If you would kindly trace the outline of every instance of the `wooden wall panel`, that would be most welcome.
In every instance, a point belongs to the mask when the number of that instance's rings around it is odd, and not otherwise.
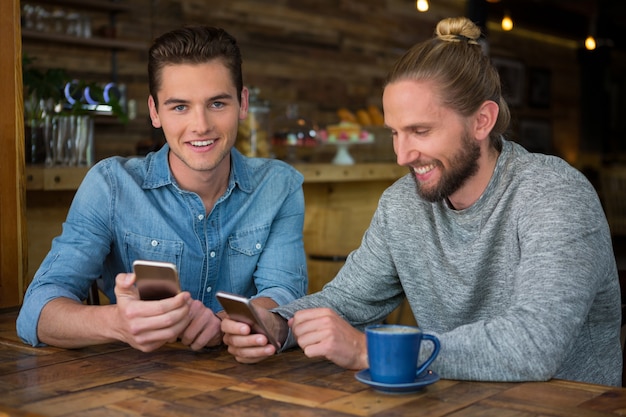
[[[336,110],[343,106],[355,110],[371,104],[380,105],[383,78],[393,61],[410,45],[431,35],[436,21],[441,14],[461,14],[464,7],[463,0],[442,0],[432,6],[432,13],[420,14],[415,10],[413,2],[394,0],[291,1],[245,0],[238,1],[164,0],[157,2],[146,0],[130,0],[131,10],[116,15],[118,38],[150,44],[154,37],[168,30],[189,24],[208,24],[224,27],[238,38],[244,57],[244,81],[261,89],[261,97],[270,101],[273,118],[282,116],[288,103],[298,103],[302,114],[322,126],[337,121]],[[147,51],[118,51],[118,79],[127,86],[129,98],[137,102],[137,119],[126,126],[112,124],[98,125],[96,137],[98,158],[116,154],[134,154],[137,142],[151,139],[156,134],[150,126],[147,109]],[[110,79],[110,51],[25,41],[25,52],[37,58],[38,67],[56,66],[66,68],[73,76],[104,82]],[[100,21],[94,20],[94,33],[99,30]]]
[[[371,104],[380,105],[382,83],[388,70],[397,57],[414,43],[432,36],[436,22],[445,17],[464,15],[466,11],[466,0],[440,0],[432,3],[428,13],[417,13],[414,1],[400,0],[216,0],[208,2],[204,0],[128,0],[131,11],[117,14],[116,37],[150,44],[153,38],[168,30],[189,24],[209,24],[223,27],[238,38],[244,57],[244,82],[261,88],[261,97],[271,102],[271,116],[275,118],[283,114],[288,103],[297,103],[303,115],[322,126],[337,121],[336,110],[343,106],[355,110]],[[518,59],[526,68],[539,67],[552,71],[551,106],[546,109],[535,109],[526,104],[515,109],[511,137],[518,138],[520,120],[531,118],[547,119],[552,127],[555,151],[573,163],[579,156],[579,74],[576,50],[571,45],[555,44],[536,36],[524,36],[523,31],[504,33],[493,23],[489,28],[491,54]],[[116,154],[135,154],[137,142],[150,140],[161,135],[150,127],[147,109],[147,51],[118,51],[118,79],[127,86],[129,98],[137,102],[137,119],[128,125],[98,125],[96,138],[98,158]],[[25,42],[25,51],[38,57],[40,65],[65,67],[76,76],[108,81],[110,52],[29,42]],[[94,19],[94,32],[107,21]]]
[[[26,272],[25,227],[25,206],[23,173],[24,161],[21,60],[21,39],[19,30],[20,12],[19,0],[5,0],[0,3],[0,72],[0,94],[4,102],[0,116],[0,145],[3,159],[0,165],[0,309],[18,306],[22,298],[22,278]]]

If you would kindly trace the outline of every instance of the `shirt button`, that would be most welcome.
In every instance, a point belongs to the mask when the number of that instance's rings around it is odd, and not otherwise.
[[[217,255],[216,254],[215,251],[211,251],[210,253],[210,257],[213,258]]]
[[[261,245],[262,244],[258,243],[255,245],[256,249],[261,249]]]
[[[207,287],[206,291],[208,292],[206,293],[210,293],[212,289],[212,287],[208,286],[210,287]]]
[[[197,217],[199,221],[200,219],[200,221],[204,219],[204,215],[202,214],[201,214]]]
[[[151,246],[155,247],[158,246],[159,242],[156,240],[152,240],[151,242]]]

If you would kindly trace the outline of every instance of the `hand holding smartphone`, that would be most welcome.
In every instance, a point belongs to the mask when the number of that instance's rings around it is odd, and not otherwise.
[[[145,300],[158,300],[175,296],[181,291],[176,265],[168,262],[164,262],[141,260],[137,260],[133,262],[133,270],[136,276],[135,283],[140,295],[140,299]]]
[[[280,348],[280,344],[273,334],[270,330],[272,328],[270,323],[264,322],[259,311],[255,307],[248,298],[241,296],[221,291],[215,293],[218,300],[228,314],[231,319],[237,321],[245,323],[249,325],[253,333],[264,334],[267,338],[269,343],[273,345],[277,352]]]

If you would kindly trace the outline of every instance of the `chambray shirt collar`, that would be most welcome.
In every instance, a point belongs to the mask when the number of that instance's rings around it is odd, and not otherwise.
[[[179,188],[177,183],[171,172],[168,160],[168,156],[170,148],[168,144],[164,144],[161,149],[146,158],[146,174],[142,186],[145,189],[153,189],[171,184]],[[234,146],[231,150],[231,167],[228,188],[226,194],[230,194],[236,184],[242,192],[250,193],[254,190],[253,177],[250,172],[248,165],[244,161],[244,157]]]

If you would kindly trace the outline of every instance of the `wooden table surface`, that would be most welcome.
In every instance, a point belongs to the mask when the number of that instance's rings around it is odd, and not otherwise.
[[[0,416],[107,416],[201,416],[208,415],[253,417],[258,416],[493,416],[497,417],[558,416],[568,417],[626,415],[626,389],[555,380],[543,383],[490,383],[441,380],[417,393],[405,394],[382,394],[355,380],[353,371],[346,371],[325,360],[306,358],[298,348],[255,365],[238,364],[223,348],[195,353],[178,344],[169,345],[153,353],[142,353],[120,343],[75,350],[51,348],[32,348],[21,343],[15,333],[16,311],[0,313]]]

